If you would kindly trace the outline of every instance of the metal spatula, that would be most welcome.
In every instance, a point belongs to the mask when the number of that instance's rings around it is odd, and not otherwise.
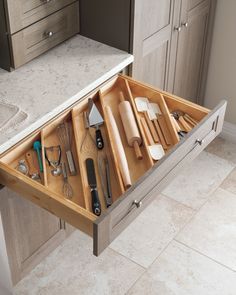
[[[103,118],[100,113],[98,109],[95,104],[91,98],[89,98],[88,103],[88,109],[87,116],[88,122],[90,127],[96,128],[96,145],[98,149],[103,149],[104,145],[104,143],[101,131],[99,128],[99,126],[103,124],[104,122]]]

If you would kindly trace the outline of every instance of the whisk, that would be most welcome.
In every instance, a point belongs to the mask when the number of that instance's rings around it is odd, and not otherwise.
[[[66,166],[65,162],[62,163],[62,167],[63,181],[64,181],[63,186],[63,193],[66,198],[71,199],[73,195],[73,191],[72,187],[69,182],[68,179],[67,169]]]
[[[71,127],[69,123],[67,122],[62,122],[57,128],[57,134],[61,144],[64,147],[66,154],[68,164],[70,173],[71,175],[75,175],[77,174],[74,160],[73,155],[71,149],[71,143],[72,139],[71,132]]]

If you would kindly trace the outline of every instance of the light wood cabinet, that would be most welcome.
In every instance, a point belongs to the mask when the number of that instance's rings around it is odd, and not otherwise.
[[[207,51],[209,47],[211,27],[213,14],[215,6],[215,1],[207,0],[202,1],[198,0],[187,1],[189,0],[165,1],[160,0],[152,1],[135,0],[134,13],[134,40],[133,51],[135,58],[134,65],[132,71],[133,76],[162,89],[196,102],[202,103],[202,93],[204,70],[206,73],[208,60]]]
[[[23,199],[19,195],[8,189],[6,187],[0,191],[0,208],[5,236],[9,262],[12,276],[12,280],[14,284],[22,278],[57,246],[64,240],[67,234],[65,228],[65,223],[61,220],[43,209]]]
[[[79,4],[78,0],[63,0],[59,1],[51,0],[2,0],[0,4],[0,67],[6,70],[10,71],[19,67],[55,46],[75,35],[79,32]]]
[[[173,86],[169,86],[168,90],[176,94],[194,101],[198,101],[200,98],[200,85],[204,62],[204,57],[207,38],[209,16],[210,10],[210,1],[206,0],[195,6],[191,9],[189,6],[189,1],[183,0],[182,5],[180,21],[180,26],[181,30],[179,33],[176,57],[176,63],[170,65],[170,71],[174,71],[175,75],[174,76]]]
[[[114,0],[109,0],[109,6],[107,4],[108,0],[80,0],[81,10],[82,15],[81,22],[81,34],[94,39],[134,54],[134,62],[130,72],[133,77],[180,96],[202,104],[203,102],[205,83],[208,64],[216,0]],[[109,22],[105,27],[96,22],[96,26],[92,25],[94,19],[106,19],[109,14]],[[118,1],[120,5],[118,10],[113,8]],[[118,12],[119,19],[110,16],[116,16]],[[128,8],[129,14],[126,13]],[[102,5],[103,9],[99,9]],[[125,34],[129,31],[129,35]]]
[[[171,43],[172,33],[172,24],[174,9],[175,9],[173,0],[167,1],[162,0],[158,1],[154,0],[151,1],[135,0],[134,34],[133,53],[135,57],[132,70],[132,76],[137,79],[141,80],[162,89],[167,89],[168,72]]]

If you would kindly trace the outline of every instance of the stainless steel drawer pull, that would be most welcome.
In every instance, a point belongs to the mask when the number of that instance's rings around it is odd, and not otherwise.
[[[174,27],[174,30],[178,32],[182,31],[181,30],[181,26],[179,27]]]
[[[197,139],[196,142],[197,143],[200,145],[202,145],[204,143],[204,139],[200,140],[201,139]]]
[[[50,32],[45,32],[44,34],[47,38],[51,38],[54,34],[54,32],[52,31],[48,31]]]
[[[180,25],[186,28],[188,27],[188,22],[185,22]]]
[[[140,201],[134,200],[133,204],[138,208],[140,208],[142,205],[142,201]]]

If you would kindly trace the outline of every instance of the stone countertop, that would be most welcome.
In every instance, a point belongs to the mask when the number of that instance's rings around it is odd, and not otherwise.
[[[10,73],[0,69],[0,106],[3,112],[0,115],[0,154],[18,142],[23,138],[52,118],[111,77],[119,72],[133,61],[133,56],[127,53],[84,37],[78,35],[67,41],[20,68]],[[4,110],[6,106],[17,114],[11,120],[7,122]]]

